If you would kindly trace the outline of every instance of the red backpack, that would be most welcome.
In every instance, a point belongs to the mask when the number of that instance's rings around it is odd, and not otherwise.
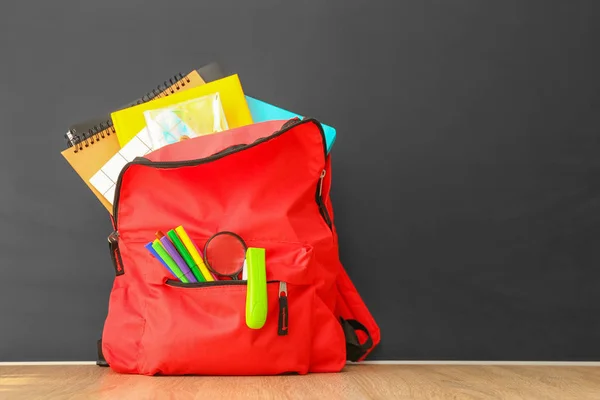
[[[116,273],[102,339],[99,343],[99,357],[114,370],[122,373],[174,375],[193,374],[220,375],[260,375],[341,371],[347,360],[360,361],[380,342],[379,329],[340,262],[330,197],[331,165],[321,124],[311,118],[255,124],[170,145],[131,162],[122,170],[117,184],[113,216],[114,231],[108,238]],[[241,236],[249,246],[266,248],[268,309],[266,324],[260,329],[249,329],[245,323],[246,281],[225,281],[186,283],[172,280],[166,270],[144,247],[159,229],[165,231],[181,224],[200,249],[214,233],[231,230]],[[286,297],[287,308],[283,307],[282,297]]]

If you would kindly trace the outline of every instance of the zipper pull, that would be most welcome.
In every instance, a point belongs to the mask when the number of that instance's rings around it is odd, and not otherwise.
[[[115,231],[111,233],[108,237],[108,241],[111,245],[117,242],[118,242],[119,234],[119,233],[116,229]]]
[[[287,286],[286,282],[281,281],[279,285],[279,307],[278,330],[278,335],[283,336],[288,334],[288,297]]]
[[[321,174],[320,176],[319,189],[319,197],[322,197],[322,191],[324,178],[326,174],[326,170],[324,169]]]
[[[111,233],[108,237],[109,248],[111,257],[115,271],[116,276],[124,274],[123,266],[121,257],[118,245],[119,232],[115,230],[115,231]]]

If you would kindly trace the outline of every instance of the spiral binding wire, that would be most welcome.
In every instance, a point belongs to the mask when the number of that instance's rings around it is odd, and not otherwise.
[[[160,84],[149,92],[137,100],[136,104],[139,105],[147,102],[157,98],[167,97],[169,94],[173,94],[178,91],[188,83],[190,82],[190,79],[186,76],[180,73],[178,73],[169,79]]]
[[[115,129],[111,120],[95,125],[86,131],[79,132],[72,128],[65,136],[69,147],[74,147],[74,153],[81,151],[84,147],[88,147],[106,137],[116,133]]]
[[[116,133],[112,120],[110,119],[105,122],[95,125],[86,132],[78,132],[74,129],[69,130],[65,137],[68,147],[75,147],[74,152],[76,153],[106,137]],[[135,102],[135,105],[143,104],[157,98],[166,97],[178,91],[188,83],[191,82],[189,78],[180,73],[178,73],[147,93]]]

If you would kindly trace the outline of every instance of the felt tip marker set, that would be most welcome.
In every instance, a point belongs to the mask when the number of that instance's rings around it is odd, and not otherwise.
[[[156,239],[145,245],[146,249],[166,268],[173,277],[185,284],[200,284],[205,282],[226,281],[237,281],[241,280],[247,282],[246,314],[246,325],[252,329],[261,329],[266,322],[268,305],[266,271],[266,250],[262,248],[248,247],[240,236],[232,232],[225,231],[217,233],[208,239],[202,254],[181,225],[176,228],[169,230],[166,235],[160,231],[156,231]]]

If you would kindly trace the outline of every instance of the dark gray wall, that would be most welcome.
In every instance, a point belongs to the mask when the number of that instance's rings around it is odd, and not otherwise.
[[[67,125],[123,105],[176,71],[186,72],[214,59],[240,74],[246,93],[320,119],[338,128],[338,140],[333,150],[334,204],[343,261],[382,329],[382,342],[372,359],[600,360],[600,121],[599,2],[501,1],[380,1],[318,0],[301,2],[220,0],[216,1],[41,1],[0,2],[0,119],[3,128],[0,143],[0,360],[92,360],[106,313],[113,272],[105,244],[110,227],[106,212],[59,154]]]

